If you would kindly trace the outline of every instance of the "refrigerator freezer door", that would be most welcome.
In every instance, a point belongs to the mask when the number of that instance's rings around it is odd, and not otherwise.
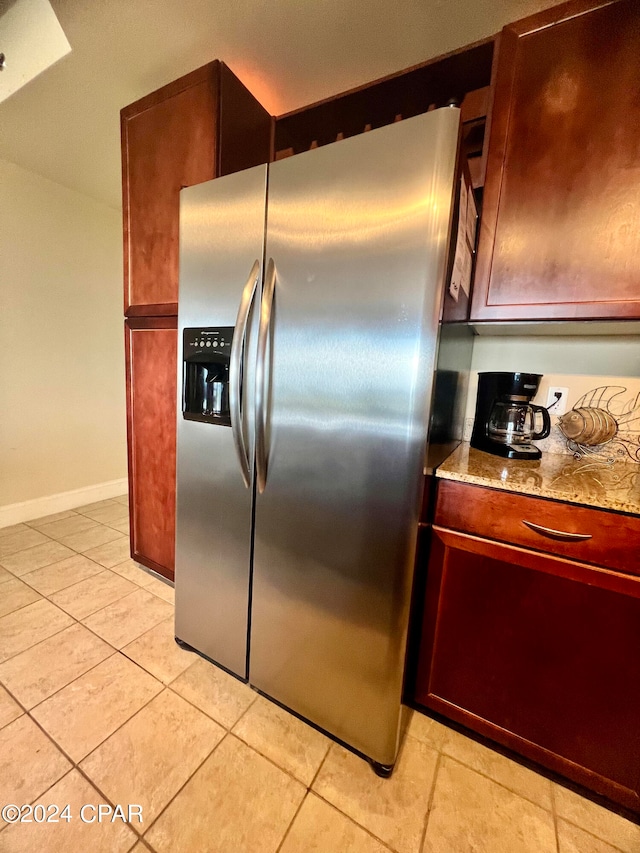
[[[266,258],[274,258],[276,279],[265,377],[266,485],[256,501],[250,680],[257,688],[381,764],[392,764],[396,758],[406,638],[421,485],[446,264],[459,131],[458,109],[436,111],[270,165]]]
[[[178,391],[177,467],[176,602],[176,636],[238,676],[247,678],[247,643],[252,533],[252,479],[246,487],[230,427],[182,419],[182,348],[184,328],[222,326],[234,326],[244,288],[256,259],[262,268],[266,193],[266,166],[261,166],[183,190],[181,194]],[[242,372],[243,386],[242,401],[244,441],[250,461],[253,456],[253,387],[259,299],[259,286],[254,309],[249,316]]]

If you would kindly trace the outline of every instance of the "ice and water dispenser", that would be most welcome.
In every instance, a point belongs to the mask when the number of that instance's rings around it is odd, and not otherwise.
[[[229,391],[229,372],[233,327],[185,328],[183,335],[183,396],[182,403],[183,415],[185,419],[230,426]]]

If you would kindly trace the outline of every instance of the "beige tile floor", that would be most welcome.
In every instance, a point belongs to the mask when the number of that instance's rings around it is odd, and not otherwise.
[[[69,806],[70,821],[0,824],[1,853],[89,851],[101,853],[208,853],[483,853],[640,853],[640,827],[426,716],[413,714],[395,773],[389,781],[376,778],[367,764],[215,667],[176,646],[173,637],[173,589],[129,559],[126,496],[0,530],[0,804],[41,804],[53,818],[53,806]],[[143,822],[82,822],[79,811],[83,805],[141,805]]]

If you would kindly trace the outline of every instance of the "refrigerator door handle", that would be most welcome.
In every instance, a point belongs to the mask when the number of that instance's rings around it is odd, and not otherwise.
[[[245,487],[250,488],[251,478],[251,469],[248,450],[244,439],[243,426],[244,421],[241,402],[242,368],[242,361],[246,338],[248,319],[255,295],[260,274],[260,264],[257,259],[253,265],[243,290],[238,311],[232,342],[229,367],[229,402],[231,426],[235,450],[237,454]]]
[[[267,345],[270,333],[272,310],[275,290],[276,274],[274,261],[271,257],[268,262],[261,304],[256,371],[255,415],[256,419],[256,474],[258,493],[263,494],[266,484],[268,462],[266,448],[266,399],[267,395],[266,382],[266,359]]]

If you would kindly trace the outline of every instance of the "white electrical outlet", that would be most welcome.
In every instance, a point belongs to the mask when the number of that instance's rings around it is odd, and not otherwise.
[[[568,397],[569,389],[565,387],[550,386],[548,392],[546,407],[551,415],[559,416],[563,414],[567,411],[568,403]]]

